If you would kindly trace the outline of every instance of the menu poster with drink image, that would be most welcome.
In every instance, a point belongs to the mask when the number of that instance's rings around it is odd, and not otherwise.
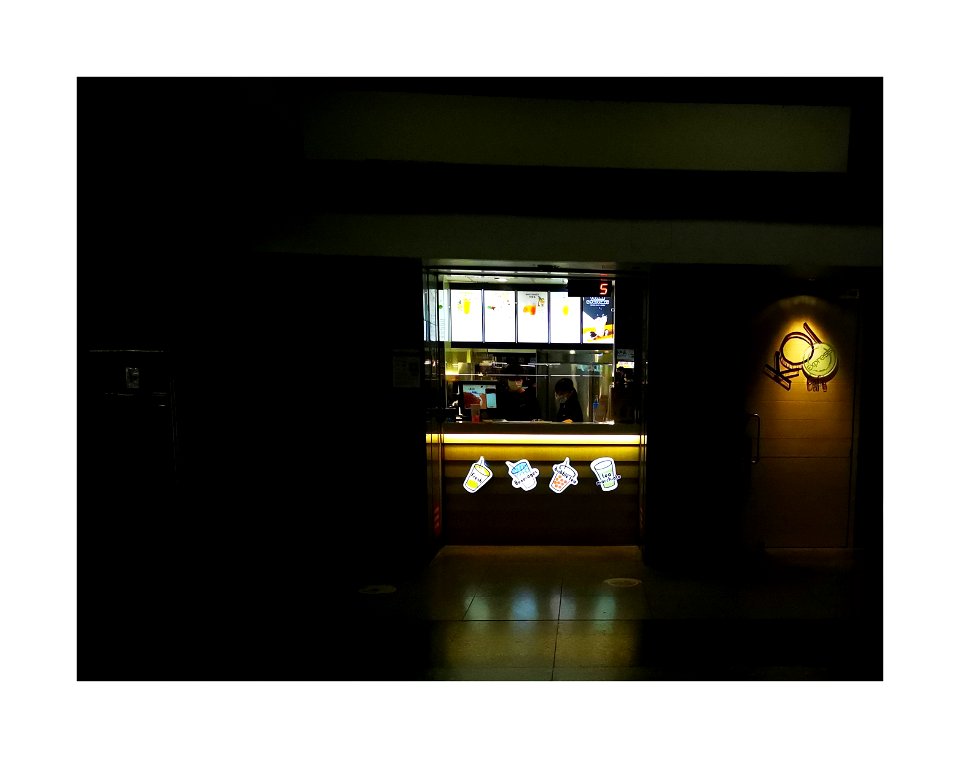
[[[483,323],[482,294],[481,290],[455,290],[450,290],[450,302],[451,340],[457,342],[481,342],[483,338]]]
[[[612,342],[614,334],[611,297],[607,296],[592,296],[583,298],[582,343]]]
[[[515,291],[484,290],[483,316],[484,324],[484,342],[516,342],[516,316]]]
[[[550,294],[550,343],[581,343],[580,318],[580,297],[570,297],[564,292],[555,292]]]
[[[526,292],[520,291],[518,295],[517,312],[517,329],[519,342],[535,342],[544,343],[548,341],[548,331],[549,323],[547,305],[548,292],[544,291],[540,292]]]

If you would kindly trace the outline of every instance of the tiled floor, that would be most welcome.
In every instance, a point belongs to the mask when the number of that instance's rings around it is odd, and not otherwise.
[[[645,566],[638,547],[447,547],[422,572],[405,578],[383,577],[384,585],[356,586],[349,601],[349,615],[333,633],[339,641],[339,656],[321,665],[312,678],[372,680],[617,680],[882,679],[882,659],[879,584],[850,551],[800,550],[768,551],[762,560],[747,568],[695,572],[656,570]]]

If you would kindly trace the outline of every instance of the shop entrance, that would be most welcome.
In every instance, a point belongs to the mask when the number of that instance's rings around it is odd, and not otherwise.
[[[812,281],[764,267],[667,267],[654,271],[651,282],[648,408],[648,467],[645,557],[650,561],[723,561],[759,547],[837,548],[852,547],[852,521],[856,482],[856,459],[861,350],[860,310],[855,288],[846,280]]]
[[[642,382],[637,368],[642,358],[644,289],[635,277],[581,270],[541,271],[439,268],[425,271],[424,310],[432,411],[428,431],[428,472],[433,485],[431,527],[440,544],[561,545],[637,545],[641,539],[644,465]]]
[[[804,294],[774,297],[758,303],[752,322],[751,356],[745,406],[751,443],[749,509],[754,538],[767,547],[843,548],[851,546],[852,486],[857,379],[858,290],[825,291],[811,285]]]

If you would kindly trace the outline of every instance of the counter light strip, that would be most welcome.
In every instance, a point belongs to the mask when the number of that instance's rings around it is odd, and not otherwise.
[[[443,435],[443,441],[447,444],[469,444],[473,445],[490,444],[519,444],[528,445],[547,444],[558,445],[567,444],[590,445],[615,445],[620,444],[627,445],[646,444],[646,435],[630,434],[591,435],[565,434],[472,434],[450,433]]]

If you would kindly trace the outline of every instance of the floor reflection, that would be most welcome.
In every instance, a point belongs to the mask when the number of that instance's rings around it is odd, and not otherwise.
[[[364,633],[390,651],[408,651],[381,655],[364,671],[372,678],[545,680],[650,679],[882,679],[882,625],[877,605],[864,590],[873,586],[848,558],[784,554],[751,572],[695,574],[647,568],[637,547],[445,548],[420,578],[387,596],[367,596],[355,606],[375,625]],[[403,667],[395,661],[405,655]]]

